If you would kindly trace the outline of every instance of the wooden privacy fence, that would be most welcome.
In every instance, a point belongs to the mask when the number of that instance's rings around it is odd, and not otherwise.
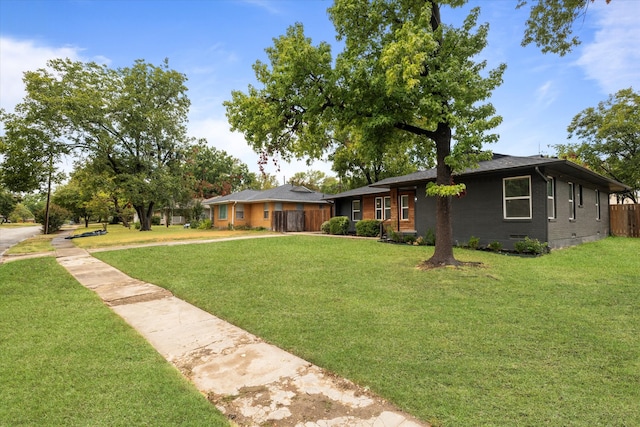
[[[640,237],[640,204],[622,204],[618,205],[610,205],[610,224],[611,234],[615,236],[630,237]]]
[[[288,211],[276,211],[273,215],[273,222],[272,226],[275,231],[282,232],[321,231],[321,224],[329,219],[330,212],[328,208],[324,210],[318,210],[300,211],[296,210]]]

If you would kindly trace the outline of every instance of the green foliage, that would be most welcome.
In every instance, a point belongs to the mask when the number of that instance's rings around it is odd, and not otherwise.
[[[376,220],[361,220],[356,223],[355,227],[356,229],[356,235],[366,237],[375,237],[380,235],[380,221]]]
[[[403,238],[404,243],[410,244],[414,244],[417,240],[416,236],[409,234],[408,235],[404,235]]]
[[[533,254],[538,255],[550,252],[549,251],[548,243],[544,242],[544,244],[537,239],[531,239],[527,236],[522,240],[515,243],[514,246],[515,251],[522,254]]]
[[[19,200],[12,194],[1,187],[0,188],[0,218],[0,223],[5,219],[9,217],[14,210]]]
[[[207,230],[212,228],[212,221],[209,219],[204,219],[198,224],[197,228],[203,230]]]
[[[321,229],[322,233],[326,234],[330,234],[330,229],[331,225],[330,221],[326,221],[321,224]]]
[[[424,239],[426,245],[432,246],[435,246],[436,240],[435,231],[430,228],[426,231]]]
[[[467,244],[467,246],[469,249],[473,249],[475,250],[479,249],[480,245],[480,240],[478,237],[472,236],[471,236]]]
[[[151,224],[157,226],[161,224],[161,216],[155,215],[151,217]]]
[[[632,199],[634,203],[638,202],[636,194],[640,189],[640,125],[640,92],[634,92],[631,88],[618,91],[615,95],[610,95],[607,101],[600,102],[596,108],[591,107],[584,110],[575,116],[568,128],[569,138],[577,137],[582,142],[556,145],[559,156],[576,162],[596,172],[621,182],[631,187],[632,191],[625,195]]]
[[[488,249],[494,252],[499,252],[501,251],[503,246],[501,242],[497,241],[492,241],[494,242],[490,242],[487,246]]]
[[[387,240],[390,241],[397,243],[403,243],[404,241],[402,234],[394,230],[389,225],[386,230],[387,236]]]
[[[22,203],[18,203],[12,212],[9,217],[12,222],[24,222],[28,220],[32,220],[35,218],[32,212]]]
[[[344,235],[348,234],[350,222],[349,218],[346,216],[338,216],[332,217],[329,221],[329,233],[333,235]]]
[[[436,197],[434,196],[447,197],[458,196],[462,194],[466,191],[466,185],[463,183],[459,184],[445,185],[439,185],[433,182],[429,182],[426,187],[426,196]]]
[[[48,234],[52,234],[58,231],[64,225],[65,221],[69,219],[71,215],[69,211],[55,204],[51,203],[49,207]],[[35,212],[34,211],[35,221],[43,225],[43,230],[44,232],[45,217],[45,213],[46,209],[43,208]]]
[[[136,221],[134,224],[134,228],[135,230],[139,230],[141,229],[141,225],[139,221]]]
[[[533,3],[530,12],[522,42],[522,47],[534,43],[544,53],[554,53],[564,56],[581,43],[577,36],[573,36],[573,24],[577,19],[581,26],[589,8],[589,1],[585,0],[559,1],[555,0],[520,0],[516,8],[523,8],[529,1]]]

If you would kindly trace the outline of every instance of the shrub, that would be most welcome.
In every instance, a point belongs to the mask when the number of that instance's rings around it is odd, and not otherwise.
[[[408,244],[413,244],[417,240],[415,236],[413,235],[405,235],[403,239],[404,242]]]
[[[490,250],[496,252],[498,252],[502,250],[502,243],[499,242],[499,241],[496,241],[489,243],[487,247]]]
[[[211,229],[212,227],[212,221],[209,219],[204,219],[206,220],[202,220],[197,226],[198,229],[204,230]]]
[[[356,235],[366,237],[375,237],[379,236],[380,232],[380,222],[377,220],[361,220],[356,223],[355,229],[356,227]]]
[[[468,247],[468,248],[476,250],[479,248],[480,239],[478,237],[472,236],[471,236],[467,245]]]
[[[426,245],[433,246],[435,246],[436,238],[435,233],[433,229],[428,229],[426,232],[424,239]]]
[[[153,225],[157,226],[161,224],[161,217],[159,216],[152,216],[151,221],[151,225]]]
[[[330,232],[330,221],[326,221],[322,223],[321,228],[321,232],[325,234],[329,234]]]
[[[343,216],[332,217],[329,221],[330,225],[330,234],[335,235],[346,235],[348,232],[350,222],[348,217]]]
[[[55,204],[50,204],[49,209],[48,234],[50,234],[55,232],[59,230],[65,222],[70,216],[69,211]],[[42,209],[35,212],[35,221],[43,225],[43,230],[44,232],[45,216],[45,208]]]
[[[544,242],[544,244],[537,239],[531,239],[527,236],[521,241],[516,242],[514,246],[516,251],[516,252],[526,254],[541,254],[549,252],[548,243]]]
[[[428,245],[424,237],[423,236],[419,236],[416,240],[416,242],[415,243],[420,246]]]
[[[396,243],[403,243],[404,241],[402,235],[398,232],[394,231],[389,225],[387,228],[387,239]]]
[[[139,230],[141,229],[141,225],[140,222],[135,222],[134,224],[134,228],[135,230]]]

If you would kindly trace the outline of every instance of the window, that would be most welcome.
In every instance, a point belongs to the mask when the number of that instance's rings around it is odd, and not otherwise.
[[[582,185],[578,185],[578,206],[581,207],[583,206],[583,187]]]
[[[227,220],[227,205],[219,205],[218,210],[219,216],[218,214],[218,219],[223,220]]]
[[[283,207],[282,202],[276,202],[275,205],[275,209],[273,210],[278,211],[282,211],[283,209]]]
[[[531,184],[530,175],[521,177],[507,178],[503,179],[503,210],[505,219],[531,219],[532,215],[531,210]]]
[[[264,206],[263,211],[264,209],[263,215],[263,219],[268,219],[269,217],[269,203],[264,203]]]
[[[600,221],[601,220],[600,201],[600,194],[599,190],[596,189],[595,192],[595,196],[596,216],[596,220]]]
[[[237,204],[236,207],[235,211],[235,215],[236,219],[244,220],[244,205],[242,204]]]
[[[401,200],[400,198],[401,206],[401,219],[404,220],[408,220],[409,218],[409,196],[407,195],[401,195]]]
[[[300,211],[304,210],[304,205],[301,203],[297,203],[296,206],[296,210]]]
[[[555,194],[555,179],[552,177],[548,177],[547,186],[547,213],[549,219],[556,219],[555,205],[556,207]]]
[[[575,187],[574,183],[568,182],[569,188],[569,219],[571,220],[575,220]]]
[[[362,219],[361,208],[361,201],[359,200],[352,200],[352,220],[354,221],[358,221]]]
[[[380,220],[389,219],[391,216],[391,205],[390,196],[384,197],[375,197],[375,219]]]

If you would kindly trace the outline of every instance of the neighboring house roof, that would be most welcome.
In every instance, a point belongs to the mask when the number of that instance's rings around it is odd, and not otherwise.
[[[526,157],[512,156],[500,154],[494,154],[492,160],[480,162],[477,168],[469,168],[460,173],[454,174],[454,177],[476,176],[500,172],[507,172],[518,173],[518,171],[539,167],[544,167],[560,175],[564,175],[573,179],[577,178],[600,185],[606,186],[610,192],[620,192],[629,191],[631,188],[619,182],[603,176],[572,162],[562,159],[536,156]],[[408,186],[435,180],[437,173],[435,168],[401,176],[388,178],[368,186],[326,197],[330,199],[334,199],[380,193],[391,187]]]
[[[249,203],[272,202],[309,203],[329,203],[324,198],[324,194],[310,190],[303,186],[294,186],[290,184],[286,184],[278,187],[266,190],[245,190],[220,197],[215,197],[202,202],[206,205],[215,205],[231,203]]]

